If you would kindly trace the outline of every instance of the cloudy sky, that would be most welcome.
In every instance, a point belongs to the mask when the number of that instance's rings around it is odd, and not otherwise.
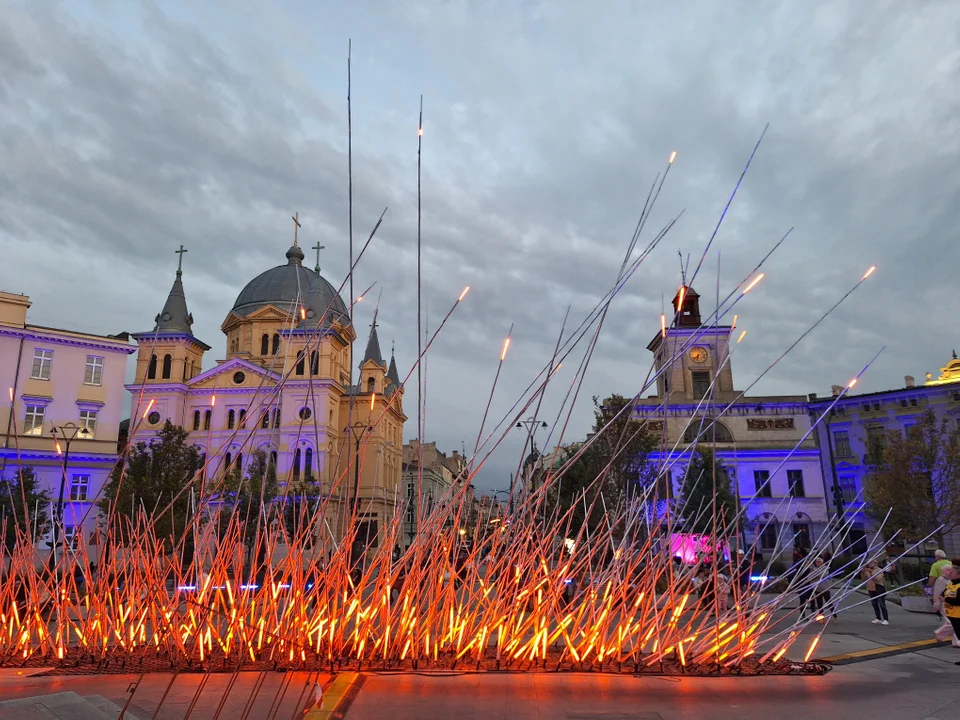
[[[884,345],[887,349],[862,382],[865,391],[902,386],[904,374],[936,373],[960,340],[957,334],[960,188],[960,6],[956,2],[696,3],[533,1],[250,2],[0,1],[0,288],[32,296],[32,322],[104,333],[148,330],[163,303],[176,267],[175,247],[187,246],[184,281],[197,336],[212,345],[208,365],[226,353],[219,327],[246,281],[283,260],[292,239],[292,213],[301,213],[303,245],[323,244],[322,273],[338,286],[347,272],[346,53],[352,37],[355,231],[361,242],[385,206],[387,218],[356,274],[358,288],[376,282],[382,293],[380,336],[386,353],[393,338],[402,375],[416,355],[416,136],[419,96],[424,95],[423,270],[432,326],[468,284],[472,289],[429,353],[427,435],[448,450],[474,445],[506,331],[516,327],[490,415],[499,421],[548,359],[568,305],[577,324],[612,285],[651,181],[675,149],[678,155],[641,244],[682,209],[684,216],[614,302],[566,436],[581,436],[590,424],[590,395],[638,393],[651,361],[645,346],[658,327],[662,298],[671,299],[679,281],[679,250],[697,260],[765,123],[771,126],[705,264],[696,289],[714,297],[719,261],[721,290],[730,291],[789,227],[797,229],[767,264],[765,281],[738,308],[749,339],[738,349],[734,373],[744,388],[874,263],[878,273],[760,383],[753,393],[822,393],[845,381]],[[481,472],[480,486],[505,487],[526,439],[516,430]],[[565,385],[550,392],[542,416],[553,426]],[[356,323],[365,339],[372,308],[361,306]],[[415,387],[409,388],[407,411],[415,415]]]

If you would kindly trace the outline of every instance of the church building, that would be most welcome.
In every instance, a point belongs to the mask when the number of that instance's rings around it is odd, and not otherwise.
[[[193,334],[193,316],[188,310],[180,268],[153,329],[134,335],[139,345],[134,382],[126,387],[133,394],[129,435],[131,443],[151,440],[167,420],[188,430],[190,439],[205,455],[207,476],[245,468],[254,451],[262,451],[275,466],[280,484],[295,490],[297,482],[309,478],[320,480],[324,495],[333,495],[329,520],[335,532],[345,532],[344,520],[353,506],[363,521],[360,534],[375,546],[379,531],[393,514],[402,474],[403,393],[394,357],[384,363],[374,322],[355,384],[351,385],[351,353],[356,334],[347,305],[333,286],[318,271],[303,267],[304,254],[296,240],[286,253],[286,263],[262,272],[243,288],[220,327],[225,336],[224,356],[213,367],[203,371],[204,357],[211,347]]]
[[[815,437],[810,433],[811,423],[805,396],[743,396],[735,387],[731,361],[731,339],[738,331],[730,325],[703,325],[699,305],[699,296],[692,287],[682,286],[673,301],[675,321],[668,327],[665,323],[646,348],[653,353],[658,392],[635,402],[634,413],[653,434],[661,437],[660,449],[650,460],[670,469],[670,488],[674,497],[680,490],[692,447],[716,448],[716,456],[730,474],[745,523],[744,542],[765,554],[786,548],[810,548],[827,522],[823,476]]]

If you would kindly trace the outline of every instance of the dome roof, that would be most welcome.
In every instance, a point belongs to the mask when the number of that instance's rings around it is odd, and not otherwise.
[[[325,325],[335,318],[345,323],[349,315],[346,305],[334,287],[318,273],[303,267],[304,254],[298,246],[292,246],[286,253],[288,263],[265,271],[249,282],[239,294],[231,311],[241,316],[246,316],[267,305],[274,305],[286,310],[293,310],[293,305],[299,296],[306,307],[308,317],[317,318],[326,313]]]

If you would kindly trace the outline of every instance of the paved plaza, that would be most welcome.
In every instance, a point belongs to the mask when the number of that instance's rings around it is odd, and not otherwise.
[[[810,720],[821,718],[932,720],[960,720],[960,650],[930,642],[937,622],[931,615],[909,613],[890,603],[891,624],[886,627],[871,624],[873,615],[868,602],[848,609],[828,626],[815,656],[835,659],[838,664],[827,676],[730,678],[641,677],[575,673],[553,674],[409,674],[365,673],[345,708],[347,720],[424,720],[430,718],[481,719],[564,718],[618,720],[649,720],[700,717],[715,720],[782,716],[788,711]],[[315,679],[330,689],[331,676],[314,677],[303,673],[242,673],[233,680],[230,675],[181,674],[174,679],[170,674],[57,677],[19,675],[17,670],[2,670],[0,676],[0,720],[11,718],[114,718],[129,697],[129,720],[144,720],[156,716],[157,720],[181,720],[196,699],[191,718],[244,718],[299,717],[308,688]],[[43,697],[58,694],[39,709]],[[234,682],[221,708],[221,702],[230,682]],[[804,634],[811,636],[818,628],[810,628]],[[139,682],[130,699],[129,688]],[[5,703],[20,698],[16,707]],[[809,645],[804,637],[797,648]],[[88,705],[70,705],[80,699]],[[866,599],[858,594],[851,603]]]

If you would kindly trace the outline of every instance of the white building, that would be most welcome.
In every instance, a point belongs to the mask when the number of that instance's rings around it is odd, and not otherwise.
[[[814,434],[809,434],[811,422],[805,396],[742,397],[735,388],[730,359],[731,326],[702,327],[698,294],[686,286],[673,300],[677,321],[654,337],[646,348],[654,354],[658,375],[657,393],[635,402],[635,418],[647,421],[647,428],[661,437],[661,450],[650,459],[671,466],[672,493],[679,491],[693,444],[715,448],[717,457],[732,475],[744,513],[746,542],[768,552],[776,548],[811,547],[828,519],[819,453]]]

